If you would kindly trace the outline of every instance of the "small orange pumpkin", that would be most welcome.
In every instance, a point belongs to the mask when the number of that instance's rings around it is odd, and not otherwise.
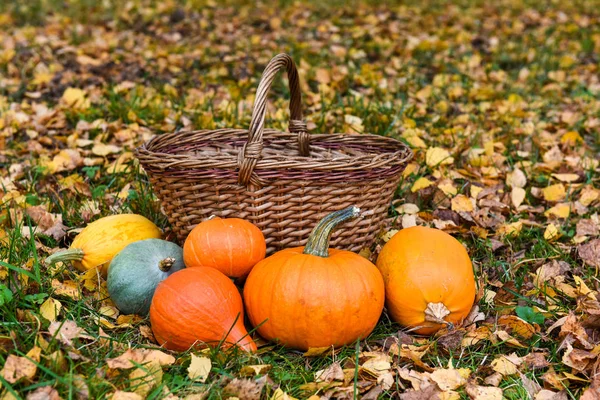
[[[159,344],[170,350],[185,351],[193,347],[215,346],[222,342],[224,348],[236,345],[249,352],[257,351],[257,347],[248,334],[244,325],[244,313],[242,299],[238,290],[231,280],[221,272],[213,268],[185,268],[174,273],[158,284],[151,303],[150,312],[150,320],[153,333]]]
[[[340,223],[358,215],[359,209],[354,206],[332,213],[319,222],[310,235],[306,246],[286,249],[280,251],[258,263],[249,274],[244,289],[244,300],[249,320],[263,338],[280,343],[288,347],[303,350],[313,347],[343,346],[367,337],[375,327],[383,310],[385,293],[383,280],[375,265],[365,258],[349,251],[332,249],[328,250],[329,240],[333,229]]]
[[[400,230],[383,246],[376,263],[383,276],[386,289],[386,307],[393,320],[419,334],[428,335],[435,333],[445,325],[459,324],[469,313],[475,301],[476,287],[471,260],[465,247],[456,239],[447,233],[437,229],[420,226],[416,226]]]
[[[222,218],[216,217],[202,222],[192,229],[185,241],[183,248],[184,263],[188,267],[212,267],[233,278],[245,278],[250,271],[266,254],[266,242],[263,234],[260,229],[248,221],[238,218]]]

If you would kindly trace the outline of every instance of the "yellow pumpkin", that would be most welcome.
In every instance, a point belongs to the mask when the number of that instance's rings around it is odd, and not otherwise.
[[[161,238],[161,231],[155,224],[148,219],[138,214],[119,214],[101,218],[87,225],[74,239],[69,249],[52,254],[46,260],[46,264],[50,265],[60,261],[73,261],[73,265],[80,271],[86,271],[93,268],[100,268],[103,276],[107,275],[109,265],[114,256],[130,243],[146,239]]]
[[[456,239],[447,233],[437,229],[419,226],[399,230],[384,246],[378,257],[376,264],[382,274],[385,284],[386,306],[390,316],[393,320],[419,334],[426,335],[433,334],[443,327],[458,324],[467,317],[474,303],[476,292],[476,286],[471,260],[465,247]]]

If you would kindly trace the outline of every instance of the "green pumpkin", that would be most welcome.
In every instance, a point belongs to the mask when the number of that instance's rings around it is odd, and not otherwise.
[[[160,239],[148,239],[130,243],[114,257],[110,264],[107,279],[107,284],[109,295],[119,310],[125,314],[136,314],[144,316],[148,314],[154,292],[159,283],[173,273],[184,268],[183,249],[174,243]]]

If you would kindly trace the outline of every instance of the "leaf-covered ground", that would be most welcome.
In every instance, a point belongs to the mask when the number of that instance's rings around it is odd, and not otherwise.
[[[600,399],[600,299],[597,272],[600,265],[600,2],[591,0],[576,2],[457,2],[413,1],[399,5],[383,2],[368,4],[279,2],[275,7],[266,4],[132,0],[125,2],[75,0],[2,2],[0,13],[0,377],[2,399],[112,398],[116,399],[163,398],[303,398],[498,399]],[[415,158],[407,167],[395,201],[399,229],[413,225],[430,225],[448,231],[468,246],[478,280],[477,306],[464,325],[429,338],[412,335],[383,315],[372,337],[353,346],[309,356],[264,343],[257,355],[213,351],[177,354],[156,350],[148,320],[120,314],[107,297],[104,281],[93,274],[80,274],[69,264],[48,267],[43,261],[48,254],[68,246],[79,229],[101,216],[124,212],[142,213],[164,228],[168,225],[144,173],[137,164],[131,150],[154,135],[184,128],[248,127],[256,82],[269,59],[279,52],[289,52],[299,65],[305,113],[311,132],[369,132],[405,140],[414,150]],[[270,97],[267,126],[286,130],[288,92],[280,78]],[[387,236],[369,250],[374,258]]]

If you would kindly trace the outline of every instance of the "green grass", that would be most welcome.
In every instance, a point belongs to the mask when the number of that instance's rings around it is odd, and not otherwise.
[[[455,160],[450,166],[427,166],[424,149],[414,148],[417,168],[402,180],[395,193],[396,203],[415,203],[420,209],[420,224],[431,220],[437,212],[451,208],[450,199],[435,196],[431,188],[412,193],[411,187],[421,176],[433,180],[451,179],[458,193],[469,195],[472,184],[504,186],[505,174],[522,161],[529,161],[525,201],[533,210],[504,212],[505,221],[532,220],[515,236],[500,236],[490,227],[487,238],[479,237],[464,217],[455,235],[467,248],[484,289],[512,299],[511,305],[479,300],[479,308],[492,328],[502,314],[543,318],[538,331],[528,339],[518,338],[523,347],[485,340],[467,348],[446,349],[439,338],[428,338],[431,348],[421,361],[433,368],[468,368],[478,385],[493,372],[489,364],[498,356],[515,352],[519,357],[544,349],[555,372],[573,372],[561,361],[564,353],[556,332],[544,333],[556,320],[577,307],[578,301],[554,289],[533,291],[532,274],[548,260],[565,260],[572,268],[565,281],[573,286],[573,276],[580,276],[593,291],[597,289],[596,269],[582,265],[572,240],[577,222],[597,212],[597,203],[581,214],[556,222],[564,236],[551,243],[543,237],[548,220],[542,213],[552,205],[531,192],[557,182],[550,173],[580,173],[583,183],[599,188],[598,169],[571,166],[564,159],[555,171],[543,166],[544,154],[556,143],[566,155],[599,159],[600,133],[590,122],[600,118],[600,91],[594,85],[600,54],[599,2],[504,2],[459,1],[453,9],[444,2],[280,2],[277,8],[235,0],[220,7],[209,1],[169,1],[95,2],[88,0],[37,0],[29,2],[0,2],[0,43],[15,43],[13,56],[0,46],[0,310],[0,366],[12,355],[23,356],[35,345],[44,349],[34,378],[11,384],[0,375],[1,395],[24,398],[40,387],[53,386],[64,399],[77,398],[83,381],[91,398],[107,398],[118,389],[132,391],[137,387],[127,372],[109,371],[105,360],[121,355],[128,347],[151,347],[138,328],[149,323],[147,318],[129,328],[109,329],[98,325],[103,299],[83,289],[79,300],[57,294],[51,282],[76,280],[81,274],[68,264],[51,269],[43,262],[50,249],[68,247],[75,232],[60,241],[32,230],[35,225],[23,210],[29,206],[47,205],[50,213],[62,215],[63,225],[75,229],[104,215],[126,212],[143,214],[168,232],[169,224],[145,172],[134,161],[123,171],[112,173],[106,168],[119,154],[96,158],[89,145],[77,147],[78,139],[114,144],[129,152],[142,143],[144,135],[182,129],[188,121],[194,128],[248,127],[254,92],[266,60],[281,51],[289,52],[299,64],[308,93],[303,93],[304,113],[316,133],[347,132],[346,114],[360,118],[366,132],[407,140],[402,134],[411,126],[420,129],[427,146],[448,149]],[[176,354],[177,363],[164,368],[162,382],[148,393],[148,399],[162,399],[166,388],[181,398],[206,389],[208,399],[226,399],[225,387],[246,365],[271,364],[262,398],[269,398],[277,387],[299,400],[316,393],[303,391],[302,386],[314,382],[316,372],[338,361],[345,368],[356,368],[357,351],[380,350],[384,340],[405,335],[405,330],[384,312],[370,338],[316,358],[276,345],[267,346],[258,355],[211,350],[212,372],[206,383],[193,382],[188,376],[189,353]],[[92,339],[76,339],[72,349],[48,333],[50,322],[40,315],[40,305],[50,297],[60,300],[62,308],[58,321],[74,320]],[[286,129],[288,92],[284,80],[277,79],[271,91],[266,126]],[[498,178],[484,177],[481,166],[471,165],[465,151],[474,148],[483,149],[489,140],[505,146],[495,151]],[[85,161],[75,169],[52,174],[46,165],[61,149],[76,149]],[[67,87],[84,88],[91,102],[87,109],[74,109],[61,105],[61,96]],[[523,399],[528,395],[519,374],[505,378],[500,384],[506,399]],[[33,104],[57,110],[55,126],[37,122]],[[562,133],[577,130],[586,142],[571,148],[559,143]],[[83,179],[80,190],[61,189],[59,180],[76,173]],[[568,398],[579,398],[588,383],[566,380]],[[41,64],[53,71],[51,81],[41,85],[32,83]],[[396,377],[396,383],[379,397],[394,397],[411,384]],[[331,71],[332,83],[323,89],[316,78],[319,67]],[[531,307],[546,308],[552,290],[557,291],[555,308],[540,316]],[[544,387],[543,375],[549,368],[521,371]],[[76,57],[82,54],[101,61],[100,67],[81,66]],[[579,112],[579,119],[571,125],[560,120],[563,111]],[[507,100],[515,93],[526,103],[512,110]],[[89,131],[76,131],[79,121],[100,124]],[[394,360],[394,365],[422,371],[406,359]],[[579,200],[580,188],[573,186],[566,201]],[[126,80],[134,83],[133,88],[119,92],[118,85]],[[418,99],[419,90],[431,86],[430,97]],[[123,129],[133,130],[132,139],[119,139]],[[281,18],[281,28],[270,28],[273,18]],[[464,386],[456,390],[462,399],[469,399]],[[565,72],[564,80],[554,80],[556,70]],[[564,55],[573,56],[573,65],[564,65]],[[530,124],[534,125],[533,134],[520,133]],[[526,24],[521,31],[512,25],[516,20]],[[460,95],[450,94],[451,87],[463,89]],[[436,84],[446,74],[450,83]],[[475,67],[468,64],[477,57],[481,60]],[[530,76],[520,80],[525,67]],[[171,42],[167,34],[181,35]],[[383,18],[375,26],[371,18]],[[534,10],[543,18],[537,23]],[[490,40],[498,38],[495,49]]]

